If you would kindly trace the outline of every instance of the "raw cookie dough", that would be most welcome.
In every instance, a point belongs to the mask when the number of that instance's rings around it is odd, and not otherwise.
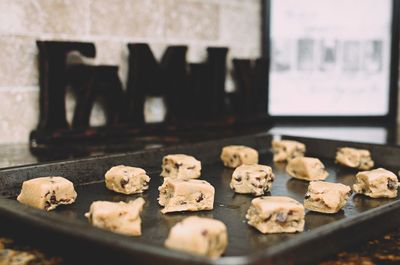
[[[209,210],[213,209],[214,198],[215,190],[213,186],[207,182],[203,180],[196,180],[192,179],[186,180],[181,180],[166,178],[164,181],[163,185],[159,187],[160,194],[159,197],[159,204],[165,207],[160,211],[163,213],[183,211],[192,211]]]
[[[297,141],[289,140],[273,140],[272,143],[272,148],[274,156],[273,157],[273,161],[276,162],[288,161],[296,157],[303,157],[306,150],[306,148],[304,144]]]
[[[270,190],[272,186],[272,183],[275,177],[272,171],[271,167],[263,165],[242,165],[238,167],[234,170],[230,184],[231,189],[237,193],[241,193],[245,194],[248,193],[253,195],[258,196],[262,195]]]
[[[288,166],[287,164],[286,170],[291,177],[295,178],[309,181],[318,180],[324,180],[328,177],[328,172],[326,171],[324,166],[320,160],[316,158],[306,157],[298,157],[289,161]]]
[[[62,205],[71,204],[76,200],[77,194],[75,190],[72,182],[62,177],[56,176],[52,177],[42,177],[36,178],[23,182],[21,192],[17,198],[18,201],[22,203],[30,206],[48,211],[55,209],[58,205]]]
[[[121,165],[115,166],[108,170],[105,175],[105,179],[106,187],[109,189],[119,193],[129,194],[141,193],[149,188],[148,184],[151,178],[146,174],[146,171],[140,168]]]
[[[363,170],[368,170],[374,167],[374,162],[371,158],[371,154],[368,150],[351,148],[347,147],[342,147],[337,150],[336,157],[336,161],[337,163],[351,168],[355,168]]]
[[[211,257],[216,258],[223,254],[228,244],[227,228],[226,228],[225,224],[220,221],[208,218],[201,218],[196,216],[192,216],[186,218],[177,224],[171,229],[168,237],[164,244],[168,248],[186,252],[191,254]]]
[[[304,221],[305,211],[303,205],[292,198],[281,196],[264,196],[252,200],[251,205],[246,215],[246,219],[248,220],[248,224],[254,227],[264,234],[269,233],[289,233],[300,232],[304,230]]]
[[[96,201],[91,204],[89,212],[85,214],[91,224],[96,227],[106,230],[121,234],[132,236],[141,236],[141,221],[140,214],[143,208],[145,202],[143,198],[137,198],[136,200],[128,202],[129,203],[122,202]]]
[[[357,180],[353,187],[354,192],[363,194],[372,198],[396,198],[397,196],[398,180],[397,176],[393,173],[383,168],[379,168],[374,170],[368,171],[364,171],[357,173],[356,178]]]
[[[332,183],[320,181],[311,181],[308,187],[308,190],[305,196],[304,207],[309,210],[324,213],[337,213],[346,203],[348,199],[351,194],[351,187],[338,183]]]
[[[182,154],[171,154],[173,155],[168,155],[163,158],[162,163],[162,169],[161,176],[165,178],[169,177],[175,179],[194,179],[199,177],[201,173],[201,162],[194,158],[194,157]]]
[[[220,157],[225,167],[235,168],[243,164],[248,165],[257,164],[258,162],[258,152],[254,149],[246,146],[236,145],[232,145],[224,147],[223,146],[222,152]]]

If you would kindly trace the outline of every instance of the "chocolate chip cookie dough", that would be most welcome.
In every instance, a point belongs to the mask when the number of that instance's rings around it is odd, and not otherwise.
[[[328,177],[328,172],[326,171],[324,166],[321,161],[317,158],[305,157],[298,157],[289,161],[288,166],[287,164],[286,170],[291,177],[299,179],[309,181],[318,180],[324,180]]]
[[[169,177],[175,179],[193,179],[198,178],[201,174],[201,162],[194,158],[194,157],[182,154],[172,154],[164,157],[162,161],[162,169],[161,176],[165,178]]]
[[[244,164],[247,165],[257,164],[258,162],[258,152],[254,149],[246,146],[238,145],[232,145],[224,147],[223,148],[220,157],[225,167],[235,168],[239,166]]]
[[[143,198],[139,198],[135,200],[127,203],[123,202],[95,201],[91,204],[89,212],[84,215],[92,225],[99,228],[121,234],[132,236],[141,236],[141,221],[140,214],[143,208],[145,202]]]
[[[264,234],[271,233],[289,233],[300,232],[304,230],[304,208],[302,204],[291,198],[283,196],[272,196],[264,197],[266,196],[252,199],[251,205],[247,212],[246,217],[248,224],[254,227]]]
[[[311,181],[308,187],[308,190],[305,196],[304,207],[309,210],[324,213],[337,213],[346,203],[348,199],[351,194],[351,187],[338,183],[332,183],[320,181]]]
[[[337,163],[347,167],[360,169],[361,170],[368,170],[374,167],[374,162],[371,158],[371,154],[368,150],[351,148],[347,147],[342,147],[337,150],[336,157],[336,161]]]
[[[168,237],[164,244],[168,248],[186,252],[191,254],[211,257],[216,258],[223,254],[228,244],[227,228],[221,221],[208,218],[202,218],[195,216],[185,218],[182,222],[177,223],[170,231]]]
[[[232,178],[230,184],[231,189],[237,193],[248,194],[253,194],[254,196],[258,196],[263,195],[271,189],[273,181],[275,177],[272,171],[271,167],[263,165],[255,164],[257,165],[242,165],[236,168],[233,173]]]
[[[72,182],[62,177],[56,176],[51,176],[49,177],[41,177],[29,180],[23,182],[21,192],[17,198],[19,202],[30,206],[48,211],[55,209],[59,205],[64,205],[71,204],[76,201],[77,195]]]
[[[275,162],[279,162],[288,161],[296,157],[302,157],[306,151],[306,147],[304,144],[297,141],[289,140],[274,140],[272,141],[273,161]]]
[[[146,171],[140,168],[128,166],[120,165],[119,166],[115,166],[108,170],[105,175],[105,179],[106,187],[109,189],[119,193],[128,194],[142,193],[144,191],[148,189],[149,185],[150,177],[146,173]]]
[[[397,189],[399,185],[397,176],[393,173],[383,168],[379,168],[374,170],[368,171],[364,171],[357,173],[356,178],[357,180],[353,187],[354,192],[358,193],[363,194],[372,198],[397,198]]]
[[[181,180],[166,178],[164,181],[163,185],[159,187],[160,194],[158,199],[160,205],[165,207],[160,212],[165,213],[183,211],[192,211],[209,210],[213,209],[214,198],[215,190],[213,186],[207,182],[203,180],[196,180],[192,179],[186,180]]]

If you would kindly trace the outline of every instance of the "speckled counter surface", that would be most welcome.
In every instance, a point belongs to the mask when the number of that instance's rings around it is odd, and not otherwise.
[[[319,263],[324,265],[341,264],[400,264],[400,229],[388,233],[343,251],[331,257],[328,257]],[[346,140],[355,140],[366,142],[384,144],[399,144],[399,138],[396,130],[380,127],[336,128],[338,127],[331,128],[327,127],[319,128],[316,127],[282,126],[272,128],[272,132],[277,133]],[[70,152],[64,153],[59,150],[54,150],[38,155],[33,155],[27,145],[20,144],[14,145],[0,146],[0,168],[50,161],[93,155],[139,150],[145,148],[154,148],[160,144],[152,145],[138,143],[127,146],[95,148],[88,152],[79,152],[76,155]],[[65,264],[63,257],[54,256],[50,253],[42,249],[33,249],[24,243],[14,239],[13,236],[0,229],[0,265],[7,264]],[[177,144],[173,140],[166,145]]]

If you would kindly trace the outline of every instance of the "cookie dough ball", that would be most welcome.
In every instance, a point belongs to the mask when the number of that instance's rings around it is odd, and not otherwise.
[[[128,166],[120,165],[119,166],[115,166],[108,170],[105,175],[105,179],[106,187],[109,189],[119,193],[128,194],[142,193],[144,191],[148,189],[149,185],[150,177],[146,173],[146,171],[140,168]]]
[[[160,211],[163,213],[185,211],[192,211],[209,210],[213,209],[214,198],[215,190],[213,186],[207,182],[203,180],[196,180],[192,179],[186,180],[181,180],[166,178],[164,181],[163,185],[159,187],[160,194],[159,197],[159,204],[165,207]]]
[[[337,163],[347,167],[360,169],[361,170],[368,170],[374,167],[374,162],[371,158],[371,154],[368,150],[351,148],[348,147],[338,148],[336,155],[336,161]]]
[[[288,166],[287,164],[286,170],[291,177],[299,179],[309,181],[320,180],[325,180],[329,174],[325,169],[324,165],[320,160],[316,158],[306,157],[298,157],[289,161]]]
[[[185,218],[183,221],[178,223],[171,229],[168,237],[165,243],[165,247],[185,252],[196,255],[206,256],[216,258],[223,254],[228,244],[227,228],[226,228],[225,224],[217,220],[206,218],[202,218],[195,216]]]
[[[169,177],[175,179],[193,179],[198,178],[201,174],[201,162],[196,159],[192,156],[181,154],[171,154],[173,155],[168,155],[163,158],[162,163],[162,169],[161,176],[165,178]]]
[[[365,171],[359,172],[356,176],[356,182],[353,186],[354,192],[358,193],[363,194],[372,198],[397,198],[397,189],[399,185],[397,176],[393,173],[383,168],[379,168],[374,170],[369,171]]]
[[[306,150],[306,148],[304,144],[300,142],[291,140],[274,140],[272,141],[273,161],[275,162],[279,162],[288,161],[294,158],[304,156],[304,154]]]
[[[135,200],[127,203],[123,202],[95,201],[91,204],[89,212],[85,214],[91,224],[96,227],[113,232],[130,236],[141,236],[141,221],[140,214],[143,208],[145,202],[143,198],[139,198]]]
[[[267,192],[271,189],[273,181],[275,177],[272,171],[271,167],[263,165],[242,165],[236,168],[233,173],[232,178],[230,184],[231,189],[237,193],[248,194],[252,194],[256,196],[260,196]]]
[[[338,183],[332,183],[320,181],[311,181],[308,187],[308,190],[305,196],[304,204],[305,208],[314,211],[324,213],[337,213],[346,203],[348,199],[351,194],[351,187]]]
[[[281,196],[272,196],[264,197],[266,196],[252,199],[251,205],[246,215],[246,219],[248,220],[248,224],[254,227],[264,234],[271,233],[289,233],[300,232],[304,230],[304,222],[305,211],[303,205],[292,198]]]
[[[51,176],[49,177],[41,177],[29,180],[23,182],[21,192],[17,198],[19,202],[39,209],[43,209],[47,211],[53,210],[59,205],[64,205],[71,204],[76,201],[77,195],[72,182],[62,177],[56,176]]]
[[[235,168],[241,165],[248,165],[257,164],[258,162],[258,152],[254,149],[246,146],[236,145],[230,145],[232,146],[227,146],[222,149],[221,158],[222,161],[225,167]]]

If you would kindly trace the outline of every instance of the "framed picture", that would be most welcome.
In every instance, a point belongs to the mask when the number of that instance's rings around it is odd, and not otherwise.
[[[334,121],[371,122],[396,122],[397,111],[399,43],[399,0],[264,0],[263,47],[264,56],[270,61],[268,92],[268,115],[276,120]]]

